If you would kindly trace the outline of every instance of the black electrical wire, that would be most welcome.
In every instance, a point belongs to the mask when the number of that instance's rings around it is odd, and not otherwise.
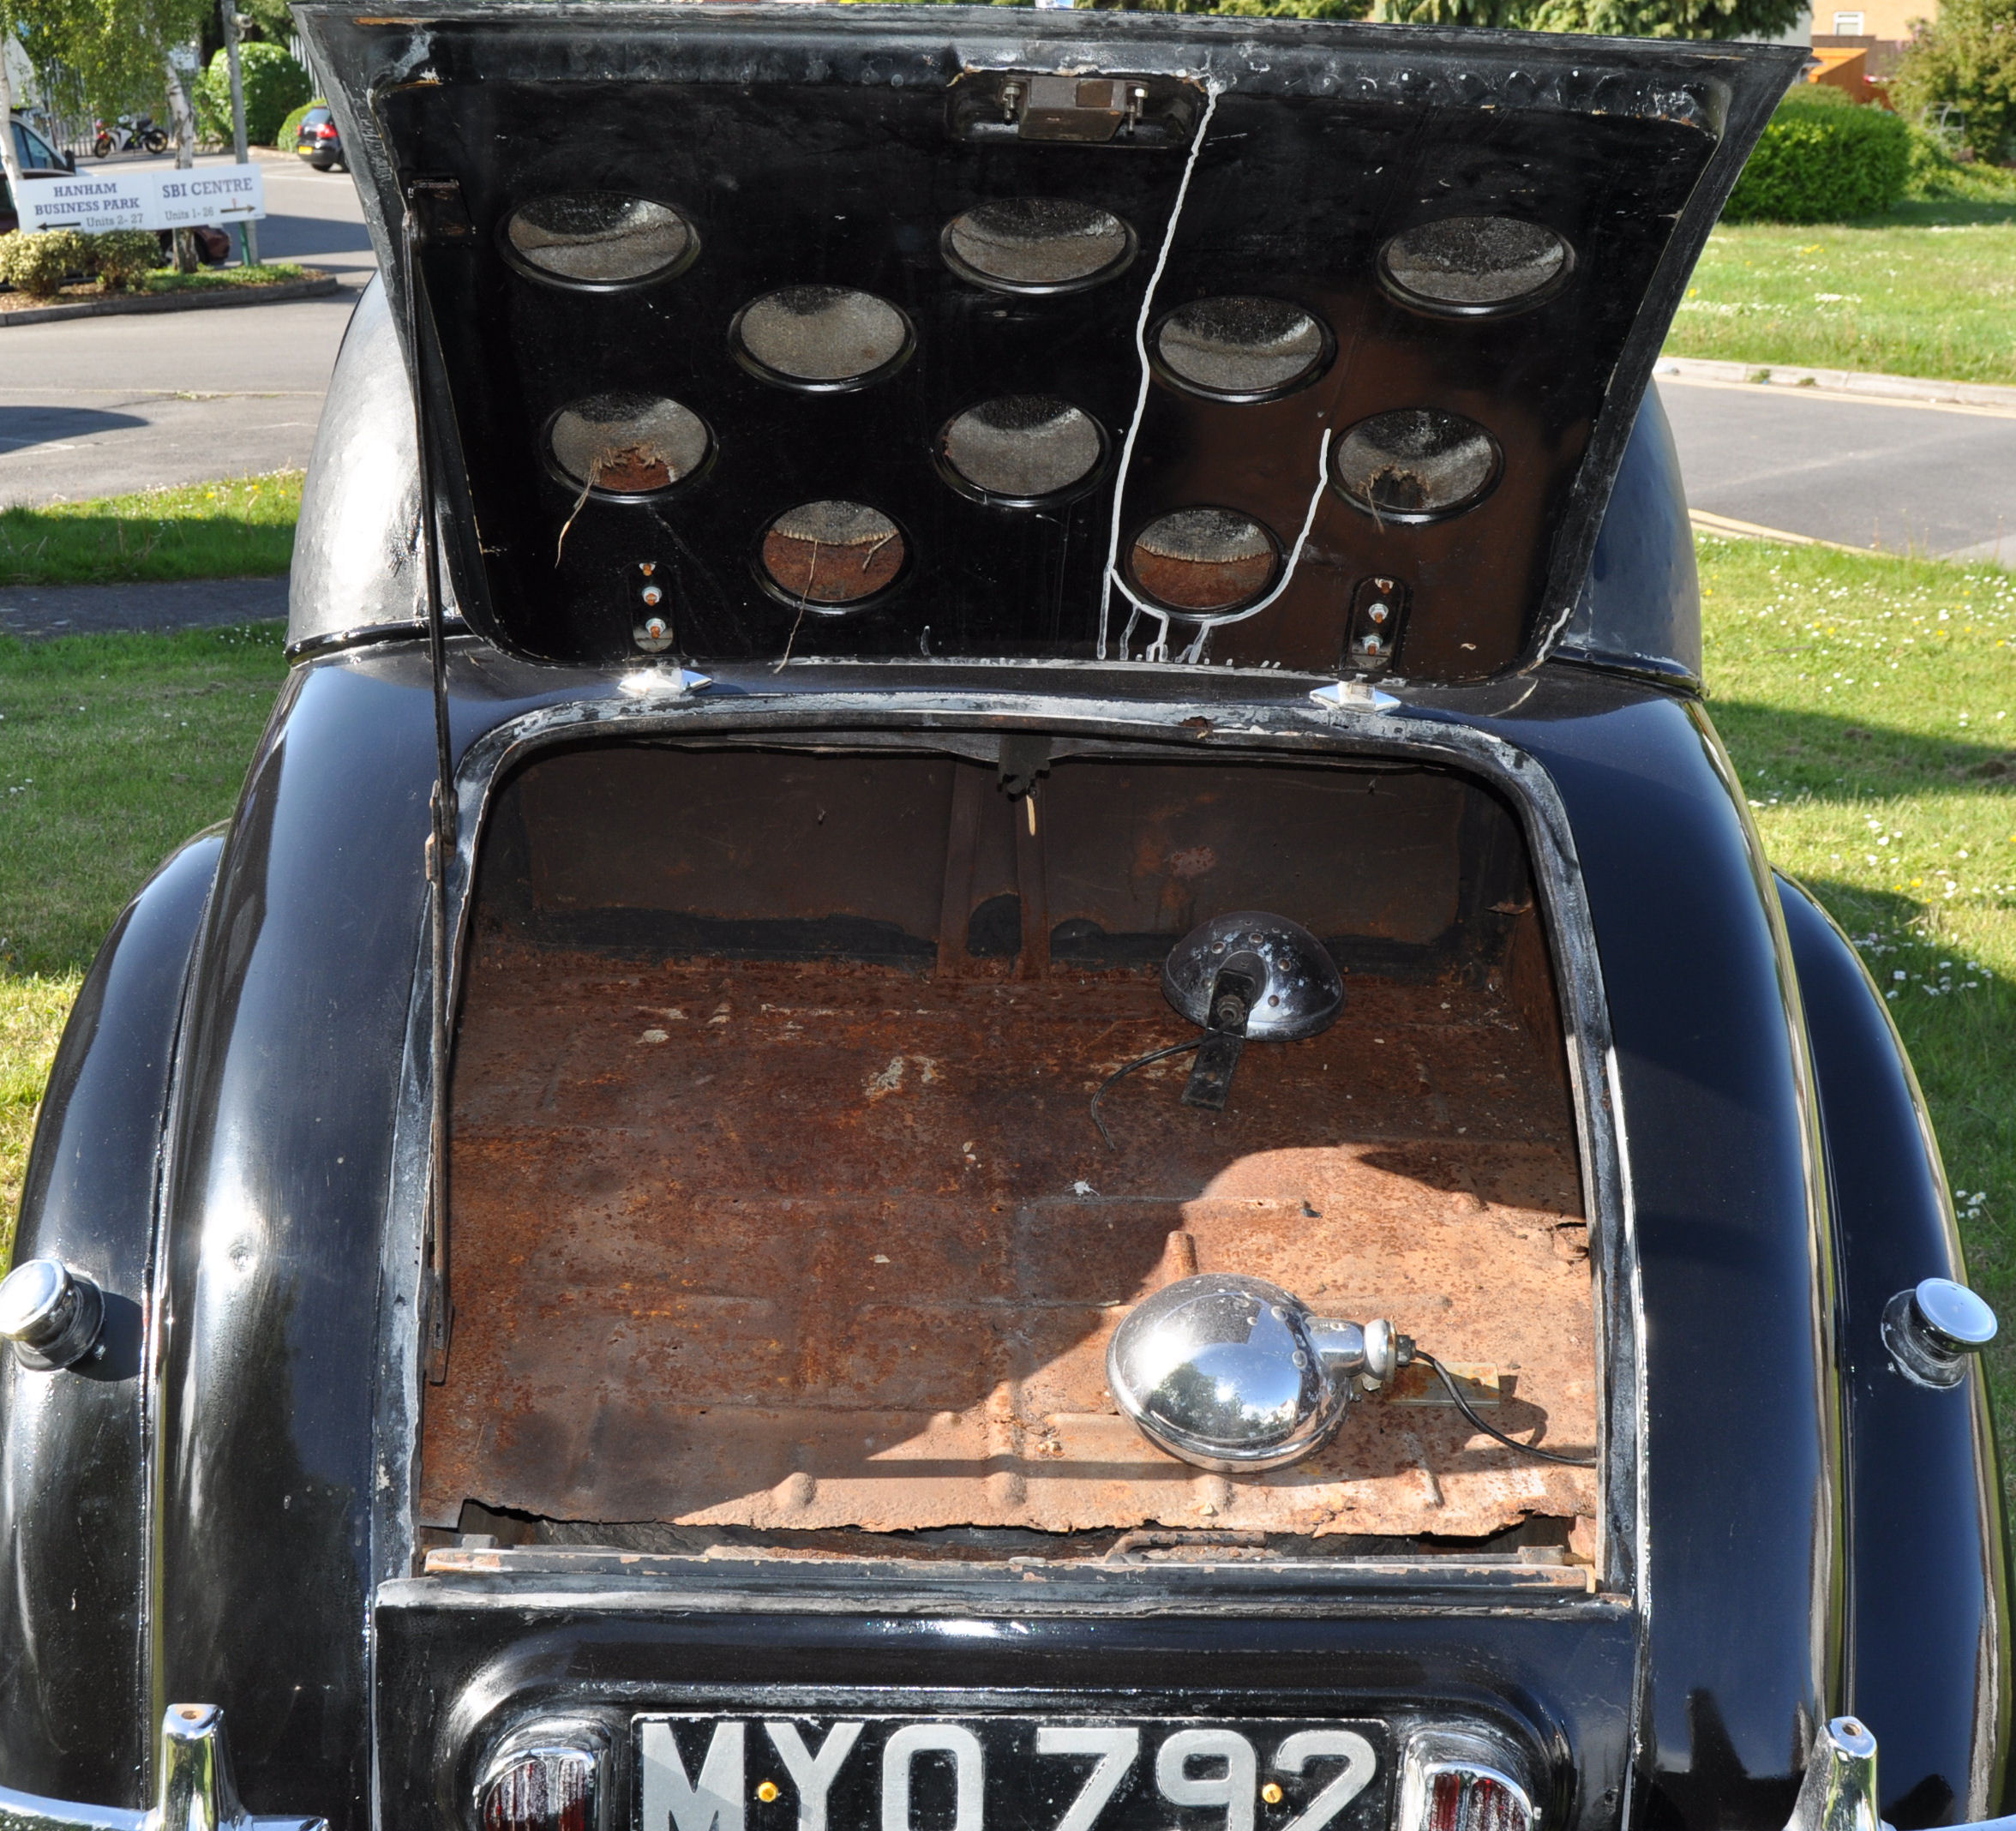
[[[1108,1149],[1117,1150],[1118,1147],[1107,1127],[1100,1112],[1101,1102],[1107,1092],[1119,1081],[1138,1069],[1168,1057],[1197,1049],[1207,1039],[1201,1036],[1189,1041],[1155,1050],[1129,1062],[1106,1078],[1091,1097],[1089,1108],[1092,1118]]]
[[[1435,1369],[1455,1405],[1477,1430],[1510,1448],[1533,1456],[1569,1467],[1597,1468],[1599,1459],[1571,1456],[1530,1444],[1522,1443],[1484,1420],[1463,1396],[1450,1372],[1434,1356],[1416,1345],[1412,1358]]]

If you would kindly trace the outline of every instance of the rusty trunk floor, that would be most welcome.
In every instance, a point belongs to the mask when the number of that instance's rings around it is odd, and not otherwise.
[[[1180,1106],[1185,1059],[1141,1071],[1107,1098],[1118,1152],[1104,1149],[1085,1111],[1097,1081],[1134,1055],[1188,1035],[1148,975],[1055,973],[1040,981],[944,979],[849,963],[683,963],[649,968],[490,944],[474,965],[455,1068],[453,1218],[454,1330],[447,1383],[426,1396],[421,1519],[450,1527],[465,1500],[556,1519],[777,1528],[1239,1527],[1275,1533],[1486,1535],[1531,1516],[1594,1515],[1594,1474],[1525,1459],[1474,1432],[1423,1384],[1358,1405],[1326,1451],[1290,1468],[1228,1480],[1165,1457],[1114,1412],[1102,1375],[1106,1340],[1131,1301],[1191,1268],[1270,1276],[1334,1314],[1386,1317],[1497,1392],[1494,1423],[1569,1451],[1595,1442],[1592,1292],[1566,1088],[1510,1014],[1474,988],[1353,979],[1345,1016],[1326,1036],[1298,1045],[1249,1047],[1224,1114]]]

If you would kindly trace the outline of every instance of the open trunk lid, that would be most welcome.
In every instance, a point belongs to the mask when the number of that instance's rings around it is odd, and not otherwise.
[[[607,663],[633,657],[1174,659],[1458,682],[1530,665],[1571,609],[1651,366],[1701,242],[1798,56],[1793,49],[1125,14],[738,5],[409,9],[388,17],[313,3],[300,9],[352,155],[393,297],[411,297],[453,597],[473,628],[515,654]]]

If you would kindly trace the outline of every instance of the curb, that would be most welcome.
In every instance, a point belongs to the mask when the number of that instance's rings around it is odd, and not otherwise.
[[[1780,544],[1818,547],[1837,551],[1870,555],[1877,553],[1880,549],[1856,548],[1817,537],[1742,520],[1691,507],[1689,512],[1690,524],[1698,531],[1726,537],[1754,538]]]
[[[1938,381],[1839,369],[1755,364],[1714,359],[1661,357],[1654,367],[1654,378],[1814,390],[1881,399],[1985,407],[2016,411],[2016,387]]]
[[[135,297],[114,297],[9,312],[0,312],[0,328],[75,318],[248,306],[325,296],[340,290],[340,281],[333,274],[315,279],[254,288],[230,286],[159,296]]]

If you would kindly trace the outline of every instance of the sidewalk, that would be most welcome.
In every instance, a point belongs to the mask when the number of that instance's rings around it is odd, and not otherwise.
[[[1662,357],[1655,367],[1654,379],[1785,389],[1800,389],[1899,402],[1970,407],[2016,414],[2016,387],[1924,379],[1842,369],[1754,364],[1713,359]]]

